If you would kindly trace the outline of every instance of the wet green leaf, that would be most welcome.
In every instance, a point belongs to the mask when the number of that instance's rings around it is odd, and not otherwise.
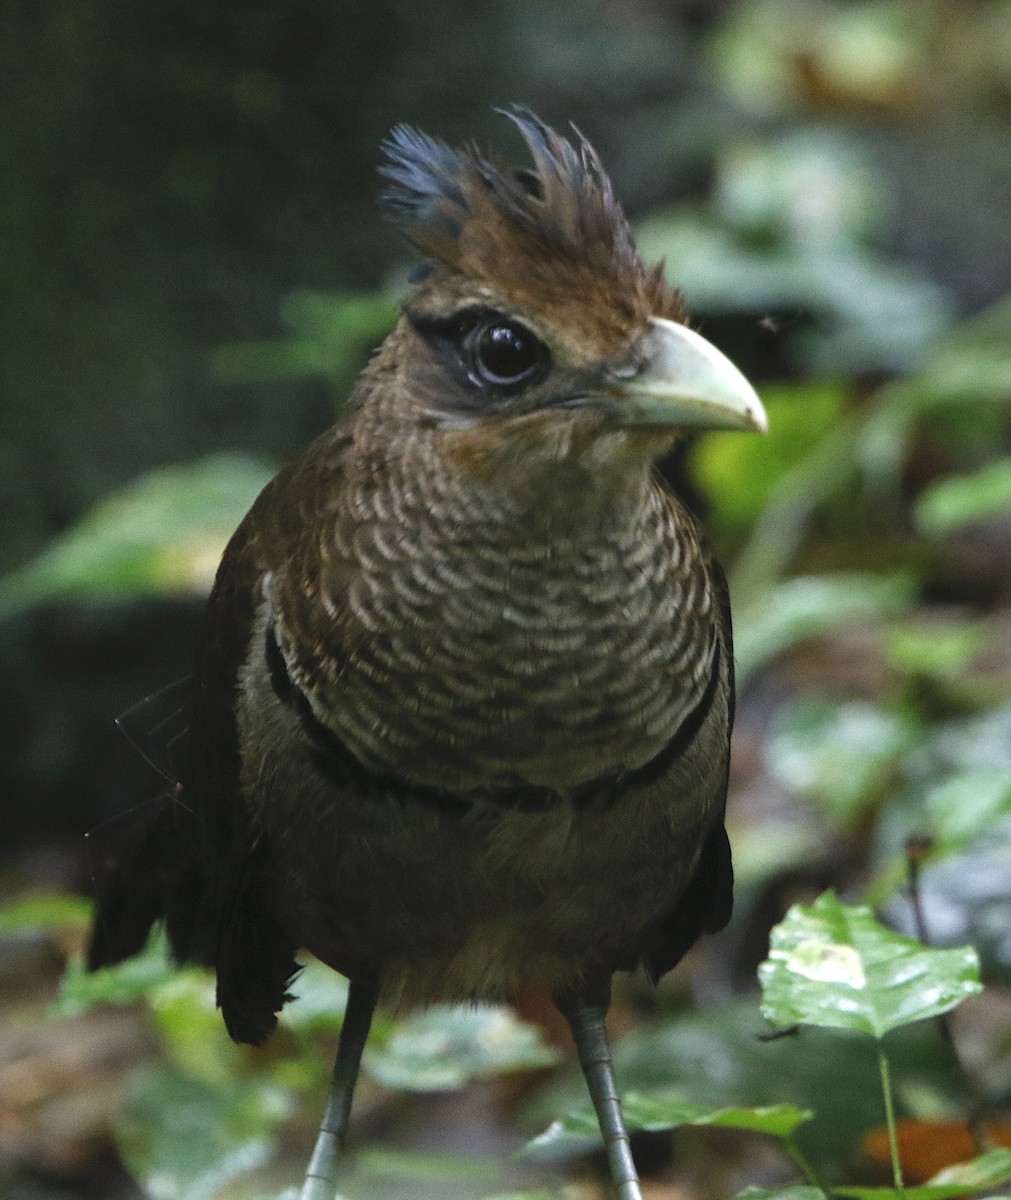
[[[628,1130],[657,1132],[684,1126],[734,1128],[781,1138],[790,1136],[799,1126],[812,1118],[812,1113],[787,1104],[761,1107],[745,1107],[739,1106],[710,1109],[677,1096],[629,1092],[622,1099],[622,1108]],[[531,1141],[525,1149],[531,1152],[586,1145],[599,1141],[600,1134],[596,1116],[591,1106],[584,1105],[550,1126],[546,1131]]]
[[[521,1021],[506,1007],[482,1004],[470,1007],[438,1006],[412,1016],[401,1024],[385,1046],[370,1047],[366,1052],[365,1062],[370,1072],[386,1086],[405,1090],[430,1091],[458,1088],[471,1079],[490,1076],[505,1071],[537,1068],[552,1064],[557,1055],[544,1043],[538,1028]]]
[[[759,975],[763,990],[762,1014],[777,1026],[803,1024],[850,1029],[880,1038],[892,1029],[948,1011],[967,997],[980,991],[978,958],[974,949],[929,950],[913,939],[895,933],[878,923],[868,907],[841,904],[832,892],[826,892],[810,907],[795,905],[772,931],[769,958],[760,966]]]

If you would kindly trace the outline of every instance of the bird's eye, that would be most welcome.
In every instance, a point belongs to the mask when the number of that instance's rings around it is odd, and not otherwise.
[[[531,332],[521,325],[500,318],[478,324],[471,332],[467,340],[467,348],[473,374],[480,383],[501,390],[517,388],[531,381],[547,363],[547,349]]]

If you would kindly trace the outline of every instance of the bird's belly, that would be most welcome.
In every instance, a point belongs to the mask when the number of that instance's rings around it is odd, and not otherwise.
[[[239,707],[243,786],[254,827],[262,830],[270,903],[290,939],[346,975],[377,984],[387,998],[406,1002],[510,995],[523,983],[539,982],[556,989],[576,984],[589,972],[609,973],[638,961],[645,932],[673,910],[690,878],[702,843],[722,801],[727,740],[727,695],[719,689],[690,745],[648,782],[579,795],[578,784],[647,763],[668,744],[705,687],[705,679],[679,680],[667,661],[639,663],[637,690],[620,668],[594,687],[570,670],[569,722],[550,720],[551,704],[533,703],[529,676],[518,690],[523,711],[513,724],[487,721],[471,737],[464,722],[440,724],[446,692],[434,696],[431,724],[408,722],[380,732],[371,757],[336,719],[326,723],[352,753],[352,767],[336,780],[294,707],[276,693],[262,655],[252,655]],[[342,677],[343,714],[353,713],[364,731],[382,723],[363,683]],[[379,700],[383,712],[418,713],[418,708],[388,680]],[[525,795],[524,785],[541,786],[542,808],[509,807],[509,794]],[[622,663],[621,646],[610,646],[609,661]],[[563,686],[546,669],[543,686]],[[625,695],[629,708],[615,716]]]
[[[691,873],[709,816],[707,798],[693,788],[680,799],[667,788],[648,792],[602,811],[577,811],[563,802],[547,813],[507,812],[477,805],[460,814],[432,811],[409,801],[330,797],[330,812],[309,818],[305,802],[276,833],[276,907],[295,940],[345,975],[376,980],[385,999],[397,1003],[509,996],[531,981],[556,989],[578,982],[592,965],[633,965],[641,931],[673,908]],[[313,819],[312,829],[297,828]]]

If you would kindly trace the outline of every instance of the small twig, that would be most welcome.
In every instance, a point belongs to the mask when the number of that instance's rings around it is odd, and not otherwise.
[[[932,943],[927,923],[921,888],[922,866],[934,848],[934,841],[929,835],[917,834],[907,838],[905,849],[908,878],[908,890],[916,933],[919,941],[925,946],[930,947]],[[974,1081],[962,1058],[949,1014],[943,1012],[934,1019],[942,1039],[949,1047],[961,1076],[972,1085]],[[966,1127],[972,1139],[977,1154],[981,1154],[991,1147],[984,1121],[983,1106],[977,1102],[966,1116]]]
[[[764,1043],[769,1043],[785,1038],[798,1036],[802,1027],[798,1024],[794,1024],[780,1029],[773,1029],[760,1032],[756,1036],[758,1041]]]

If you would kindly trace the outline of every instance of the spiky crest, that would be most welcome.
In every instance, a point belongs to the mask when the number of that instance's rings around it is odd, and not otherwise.
[[[612,306],[612,318],[620,312],[622,329],[641,324],[650,315],[684,318],[680,295],[665,285],[661,265],[648,270],[637,252],[628,222],[595,150],[574,126],[573,141],[560,135],[524,107],[498,110],[518,127],[533,160],[533,169],[514,169],[471,146],[458,150],[407,125],[397,125],[383,146],[387,161],[379,170],[386,183],[378,198],[386,215],[424,256],[452,272],[489,285],[522,305],[527,300],[556,303],[563,293]]]

